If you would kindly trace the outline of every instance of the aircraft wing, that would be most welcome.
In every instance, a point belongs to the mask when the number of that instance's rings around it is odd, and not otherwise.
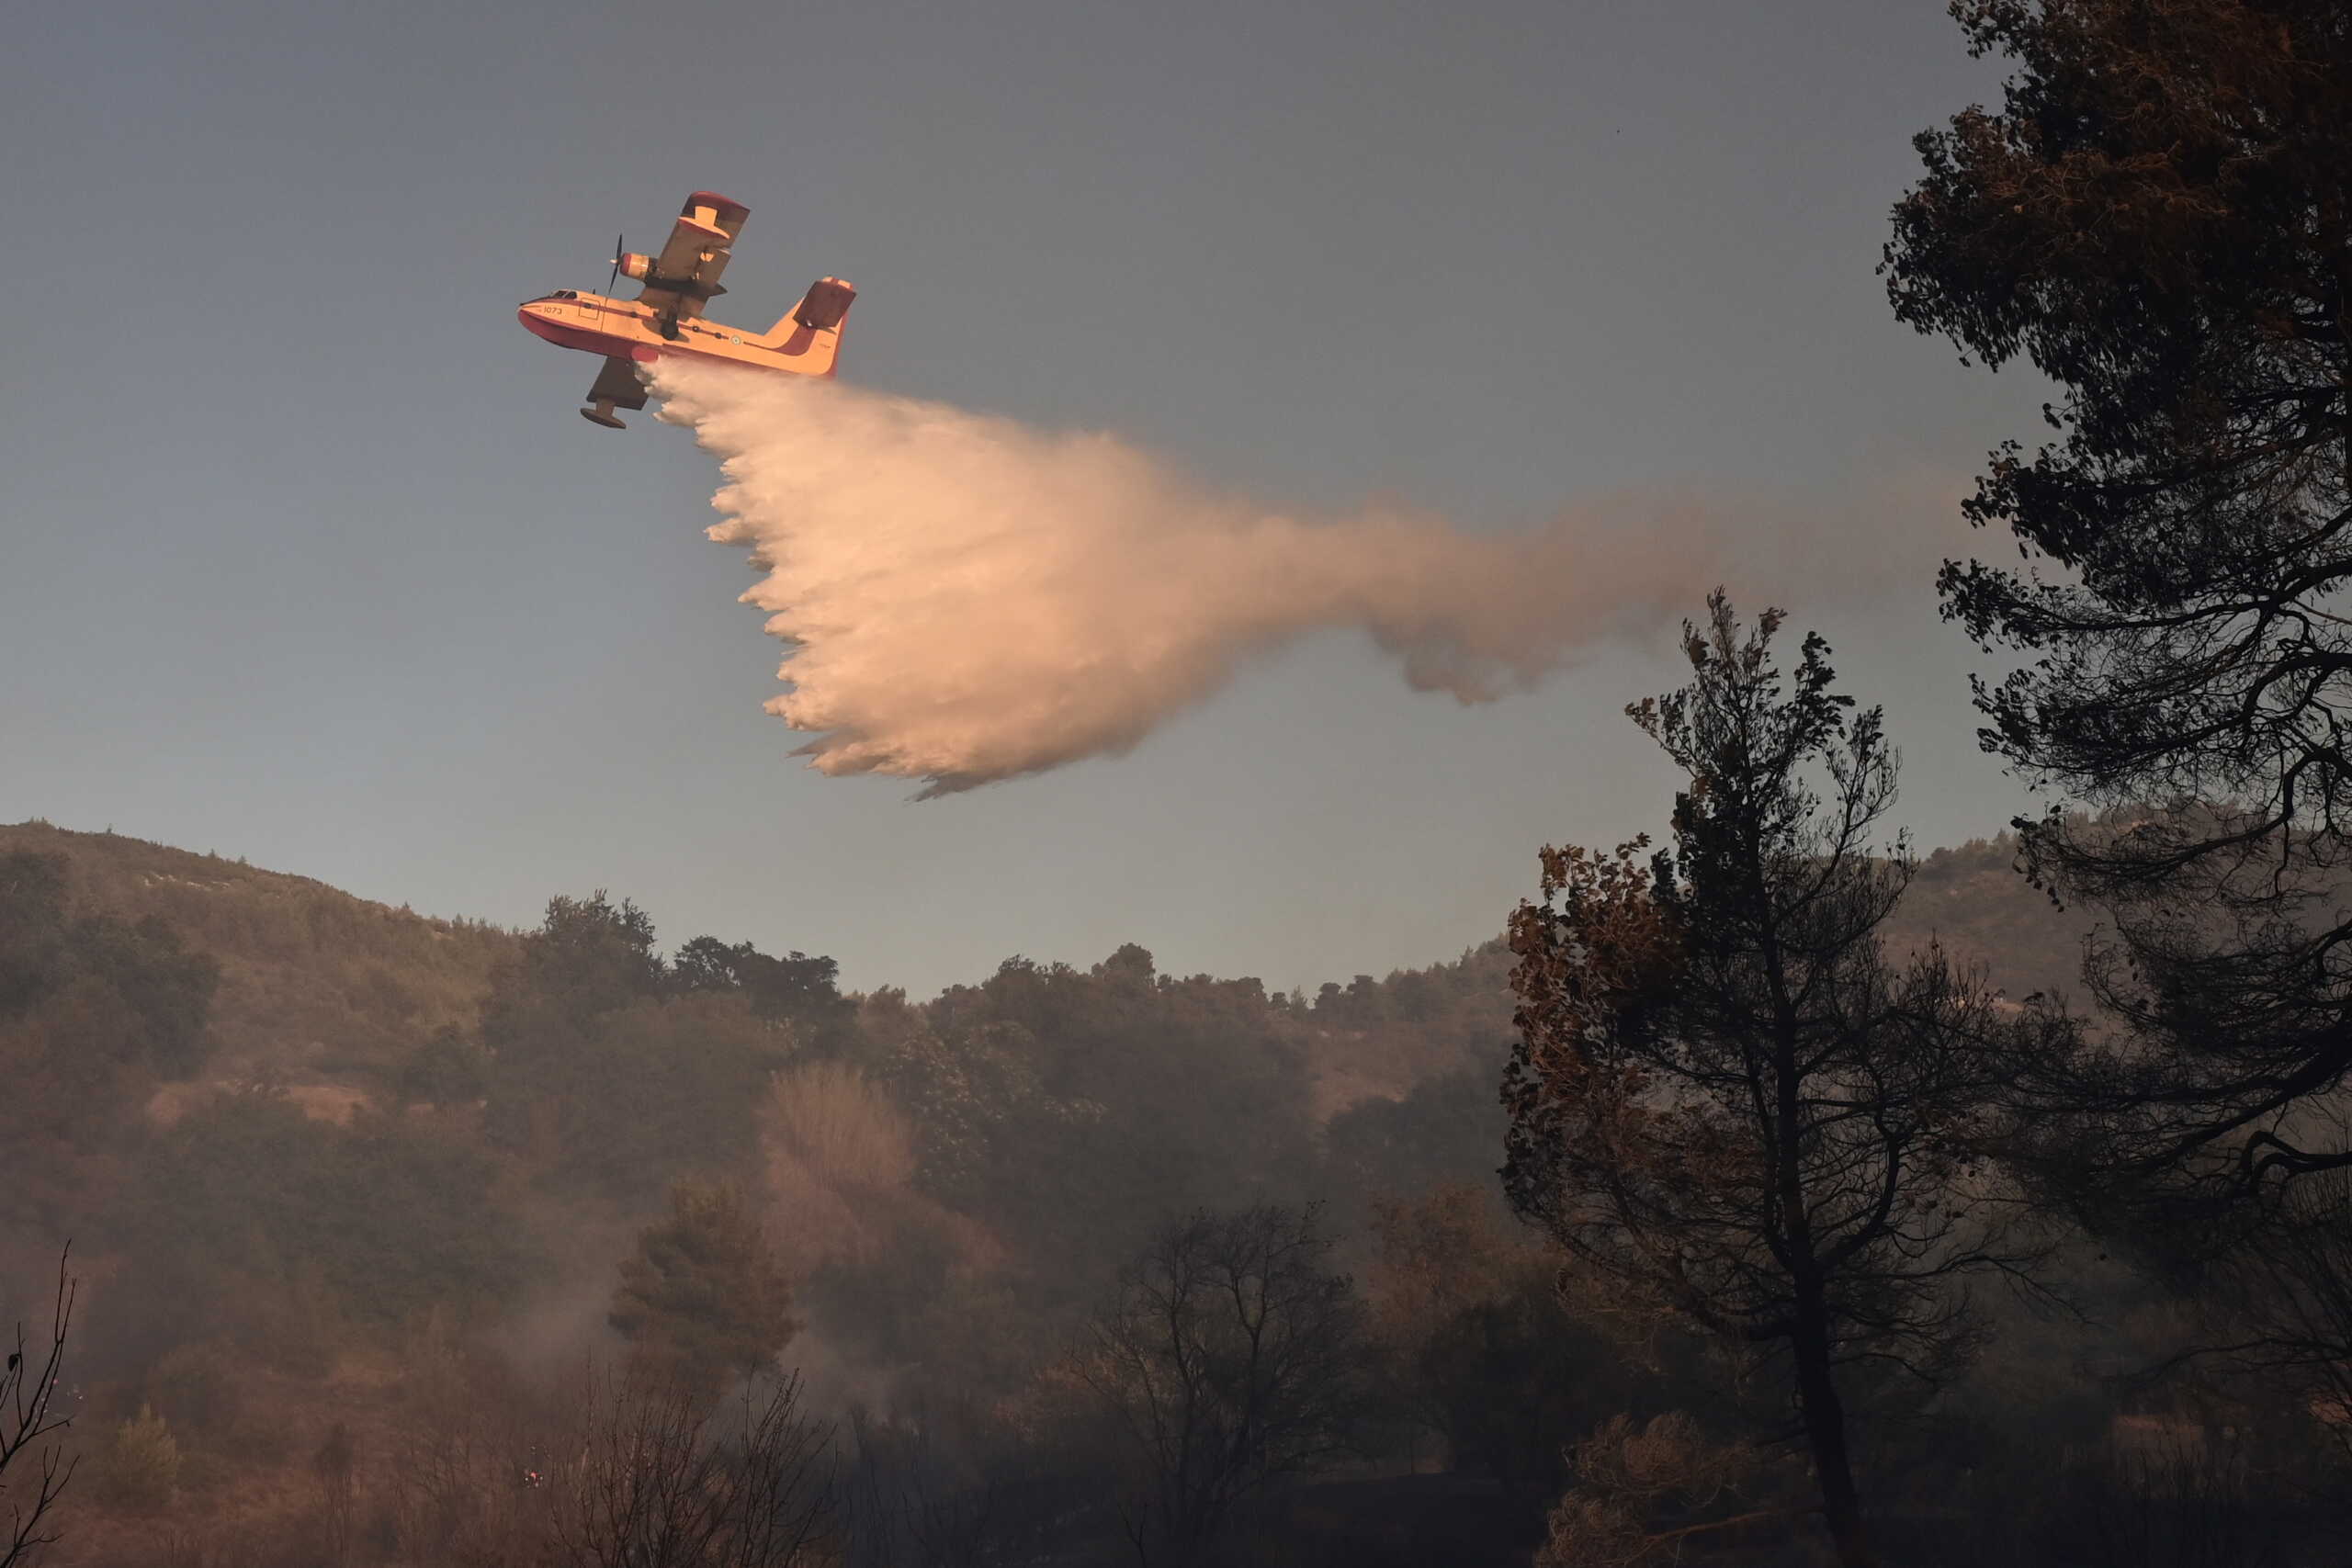
[[[706,299],[725,292],[718,281],[731,255],[731,246],[748,215],[748,209],[715,193],[698,190],[687,198],[661,253],[651,260],[639,298],[671,324],[697,316]]]

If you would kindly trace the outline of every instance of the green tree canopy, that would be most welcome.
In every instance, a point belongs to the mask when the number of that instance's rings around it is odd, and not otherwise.
[[[655,928],[650,916],[627,898],[616,907],[601,888],[583,900],[559,895],[549,899],[540,928],[526,936],[515,971],[500,978],[499,996],[557,1004],[576,1014],[594,1015],[661,996],[668,982],[668,969],[657,951]]]
[[[766,1371],[802,1325],[792,1316],[793,1290],[782,1263],[744,1198],[732,1187],[688,1179],[673,1186],[670,1218],[641,1232],[636,1255],[623,1261],[608,1320],[650,1360],[691,1387],[713,1392],[729,1378]]]
[[[8,1179],[0,1184],[0,1215],[53,1224],[61,1216],[81,1213],[120,1170],[107,1156],[136,1125],[134,1110],[160,1080],[192,1077],[213,1044],[208,1027],[220,971],[213,959],[187,951],[176,930],[151,915],[132,924],[106,915],[76,915],[71,903],[66,857],[18,851],[0,854],[0,1146],[8,1150]]]
[[[992,1126],[978,1166],[964,1166],[969,1194],[982,1215],[1033,1248],[1070,1256],[1119,1256],[1134,1246],[1149,1216],[1171,1204],[1237,1202],[1305,1185],[1314,1144],[1299,1022],[1270,1003],[1261,981],[1158,976],[1149,952],[1128,943],[1089,970],[1010,959],[982,986],[951,987],[923,1010],[927,1026],[943,1044],[929,1065],[945,1077],[925,1088],[909,1062],[891,1082],[910,1107],[954,1100]]]
[[[245,1308],[263,1296],[318,1281],[342,1316],[362,1323],[395,1325],[436,1303],[471,1314],[495,1309],[523,1280],[524,1250],[515,1216],[492,1201],[492,1163],[481,1152],[413,1127],[399,1116],[362,1115],[346,1127],[306,1117],[291,1101],[264,1088],[217,1096],[186,1114],[144,1152],[112,1233],[134,1256],[140,1307],[173,1320],[159,1335],[173,1342],[207,1319],[246,1324]]]
[[[684,989],[740,994],[747,1000],[754,1016],[767,1022],[793,1024],[806,1031],[809,1044],[826,1055],[838,1055],[854,1024],[854,1007],[838,989],[838,965],[832,958],[793,952],[779,957],[760,953],[749,941],[729,945],[707,934],[683,944],[671,964],[673,981]]]
[[[205,1028],[220,974],[217,963],[186,950],[176,931],[152,915],[131,925],[105,915],[74,916],[67,893],[67,857],[17,850],[0,855],[0,1024],[27,1015],[80,982],[101,992],[130,1015],[113,1041],[100,1048],[104,1056],[141,1063],[166,1078],[186,1076],[198,1066],[206,1051]]]
[[[494,1140],[522,1153],[540,1175],[620,1199],[648,1198],[680,1172],[712,1169],[747,1155],[754,1142],[753,1112],[767,1077],[803,1047],[797,1032],[775,1027],[781,1018],[808,1021],[811,1033],[839,1026],[845,1010],[832,987],[831,959],[771,960],[745,943],[732,949],[707,937],[687,944],[675,968],[660,958],[653,921],[632,902],[598,893],[587,899],[552,898],[541,928],[525,938],[521,957],[499,972],[481,1013],[488,1124]],[[419,1084],[441,1084],[461,1063],[445,1047],[417,1065]]]

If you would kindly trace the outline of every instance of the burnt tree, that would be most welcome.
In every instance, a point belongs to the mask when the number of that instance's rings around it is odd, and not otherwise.
[[[1999,110],[1973,107],[1917,140],[1925,177],[1897,206],[1883,269],[1897,316],[1994,367],[2024,359],[2062,389],[2044,413],[2056,436],[2030,455],[2015,441],[1996,451],[1966,513],[2013,536],[2022,564],[1946,563],[1945,613],[2018,667],[1979,691],[1986,746],[2062,797],[2044,820],[2025,823],[2030,870],[2113,914],[2113,939],[2092,955],[2087,980],[2126,1038],[2038,1086],[2059,1170],[2095,1215],[2170,1219],[2174,1236],[2194,1234],[2254,1183],[2352,1167],[2352,1145],[2312,1111],[2352,1074],[2352,908],[2342,896],[2352,841],[2352,6],[2341,0],[1966,0],[1952,6],[1974,51],[2015,62]]]
[[[1996,1132],[1995,1095],[2035,1013],[2012,1010],[1932,950],[1899,963],[1883,951],[1879,934],[1913,870],[1900,843],[1883,852],[1871,839],[1895,795],[1896,763],[1878,715],[1833,692],[1825,643],[1808,637],[1792,678],[1773,663],[1774,611],[1744,635],[1719,592],[1704,628],[1684,628],[1692,683],[1628,711],[1689,777],[1675,801],[1672,846],[1644,863],[1637,842],[1607,855],[1577,848],[1544,850],[1541,900],[1521,906],[1511,923],[1520,1037],[1505,1091],[1510,1115],[1505,1183],[1515,1209],[1545,1228],[1577,1264],[1784,1375],[1829,1532],[1849,1568],[1873,1562],[1849,1444],[1848,1388],[1898,1377],[1931,1388],[1968,1354],[1973,1339],[1962,1275],[2020,1269],[2030,1251],[2006,1240],[1977,1148]]]

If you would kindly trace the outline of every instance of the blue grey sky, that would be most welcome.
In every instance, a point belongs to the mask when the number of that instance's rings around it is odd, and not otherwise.
[[[1048,426],[1105,429],[1220,488],[1307,509],[1398,499],[1483,530],[1532,525],[1562,507],[1690,505],[1735,543],[1731,588],[1829,632],[1851,691],[1886,705],[1908,761],[1904,818],[1928,844],[1995,830],[2024,797],[1973,745],[1966,643],[1933,617],[1933,564],[1970,542],[1953,507],[1989,445],[2032,430],[2041,388],[1973,369],[1893,322],[1873,276],[1889,206],[1914,175],[1909,136],[1998,86],[1932,0],[1382,5],[388,4],[21,2],[0,67],[0,195],[13,260],[0,439],[0,812],[215,851],[430,912],[530,924],[549,893],[606,887],[647,906],[670,942],[702,932],[837,955],[851,987],[977,979],[1011,953],[1088,963],[1136,940],[1171,971],[1256,975],[1282,988],[1449,957],[1499,930],[1546,840],[1611,841],[1660,822],[1671,781],[1619,708],[1678,679],[1669,637],[1610,650],[1535,693],[1476,709],[1410,692],[1361,636],[1327,636],[1271,659],[1129,754],[921,805],[902,780],[818,777],[788,755],[799,738],[761,712],[776,670],[740,553],[707,542],[713,460],[649,417],[616,436],[573,416],[596,362],[526,336],[513,307],[555,287],[601,288],[614,231],[651,249],[688,190],[716,188],[752,209],[715,315],[765,326],[820,273],[856,282],[844,378]]]

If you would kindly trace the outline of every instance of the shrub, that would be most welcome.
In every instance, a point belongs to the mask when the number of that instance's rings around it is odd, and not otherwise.
[[[147,1511],[169,1505],[177,1487],[182,1464],[178,1446],[163,1417],[143,1403],[136,1416],[117,1427],[106,1457],[107,1489],[116,1502],[127,1507]]]
[[[892,1244],[889,1196],[900,1192],[912,1179],[915,1162],[912,1128],[884,1092],[845,1064],[820,1062],[775,1075],[760,1116],[770,1211],[779,1222],[778,1244],[796,1268],[807,1271],[838,1261],[864,1262]]]

